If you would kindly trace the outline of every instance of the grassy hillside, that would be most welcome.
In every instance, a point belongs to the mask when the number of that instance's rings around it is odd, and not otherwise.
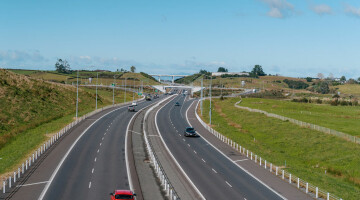
[[[0,151],[0,173],[4,173],[22,160],[26,156],[28,152],[34,149],[47,138],[50,134],[58,131],[64,126],[72,121],[75,115],[76,93],[76,88],[72,86],[49,82],[14,73],[0,69]],[[95,109],[95,88],[79,88],[79,116],[89,112]],[[99,89],[98,108],[112,104],[112,89]],[[122,91],[117,90],[116,93],[115,103],[124,102],[124,97]],[[130,102],[133,98],[128,91],[126,100]]]
[[[360,136],[359,128],[360,126],[360,106],[335,106],[320,104],[299,103],[281,100],[261,99],[243,98],[242,102],[238,105],[262,110],[306,122],[318,125],[329,128],[346,133],[351,135]]]
[[[249,112],[244,110],[235,108],[233,104],[240,99],[229,99],[222,101],[214,98],[213,103],[214,109],[212,118],[213,128],[250,150],[278,166],[281,166],[291,173],[323,189],[344,199],[359,199],[360,193],[360,145],[349,142],[330,135],[297,126],[291,123],[268,117],[262,114]],[[204,115],[203,119],[207,122],[209,121],[209,101],[205,101],[204,106]]]
[[[346,84],[342,85],[333,86],[334,88],[338,88],[338,90],[341,94],[352,95],[359,97],[360,95],[360,84]]]
[[[199,73],[198,74],[194,74],[189,76],[180,78],[175,80],[174,82],[176,83],[183,84],[189,84],[193,82],[197,79],[203,75]]]
[[[241,82],[245,80],[245,84],[244,88],[253,89],[253,88],[257,88],[271,90],[281,90],[281,89],[293,92],[292,88],[289,88],[287,84],[284,81],[285,79],[297,81],[301,81],[305,83],[306,83],[306,79],[301,79],[288,77],[276,76],[260,76],[259,78],[241,77],[229,77],[225,78],[217,77],[211,81],[214,87],[219,87],[221,86],[231,88],[238,88],[242,87]],[[194,85],[199,86],[201,85],[201,77],[200,77],[194,81]],[[206,86],[210,84],[210,79],[204,79],[203,84]],[[309,92],[306,90],[293,90],[296,92]]]
[[[80,84],[91,84],[96,84],[96,78],[98,74],[98,84],[105,85],[110,85],[115,81],[118,86],[124,84],[125,77],[131,83],[137,85],[141,85],[141,81],[147,85],[158,85],[159,83],[153,78],[145,73],[135,73],[127,72],[129,73],[119,72],[105,72],[87,71],[79,71],[79,80]],[[69,74],[59,73],[55,71],[44,71],[30,70],[12,69],[8,70],[18,74],[26,75],[31,77],[48,81],[56,82],[61,83],[72,84],[77,82],[77,71],[73,71]],[[92,79],[91,83],[90,83],[89,78],[93,78]],[[113,79],[115,75],[115,80]]]

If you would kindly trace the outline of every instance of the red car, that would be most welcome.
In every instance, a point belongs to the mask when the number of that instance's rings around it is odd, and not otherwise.
[[[110,193],[111,197],[111,200],[134,200],[134,198],[137,195],[130,190],[116,190],[112,193]]]

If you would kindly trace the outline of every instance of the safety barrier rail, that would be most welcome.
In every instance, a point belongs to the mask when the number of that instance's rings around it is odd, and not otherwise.
[[[195,115],[198,120],[206,129],[220,140],[230,146],[235,150],[242,154],[248,158],[266,169],[271,173],[293,185],[300,189],[304,190],[305,194],[312,194],[316,199],[321,198],[328,200],[342,200],[342,199],[311,184],[307,182],[277,166],[268,161],[235,142],[229,138],[223,135],[212,128],[206,123],[201,119],[197,112],[199,104],[201,100],[197,104],[195,111]]]

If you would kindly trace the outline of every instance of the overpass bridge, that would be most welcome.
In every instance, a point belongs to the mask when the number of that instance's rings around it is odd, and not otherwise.
[[[177,75],[163,74],[162,75],[158,74],[150,74],[151,76],[158,77],[158,81],[161,82],[161,77],[172,77],[172,83],[174,83],[175,77],[185,77],[190,75]]]

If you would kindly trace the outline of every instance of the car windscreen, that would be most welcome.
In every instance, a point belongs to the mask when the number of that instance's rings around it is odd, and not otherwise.
[[[134,197],[131,195],[117,194],[116,196],[115,194],[115,199],[131,199]]]
[[[187,128],[186,130],[187,132],[191,132],[191,133],[195,132],[194,128]]]

